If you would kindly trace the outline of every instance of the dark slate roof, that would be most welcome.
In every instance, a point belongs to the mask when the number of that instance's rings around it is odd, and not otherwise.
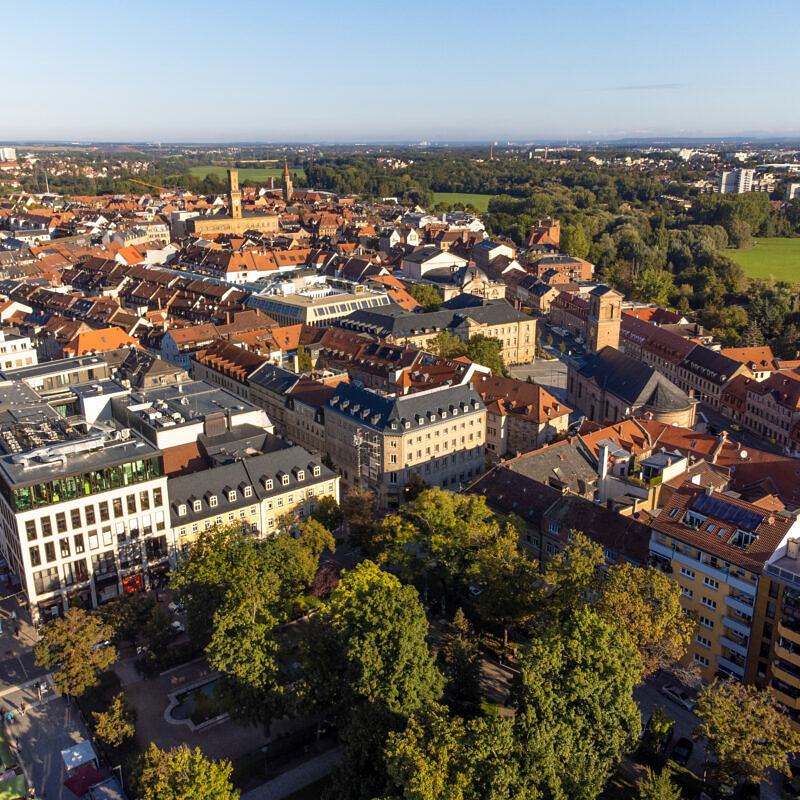
[[[692,349],[682,362],[680,366],[704,379],[719,385],[725,384],[743,364],[708,348],[698,345]]]
[[[168,479],[168,488],[171,518],[174,525],[186,524],[254,504],[266,498],[309,486],[337,477],[334,472],[322,464],[317,458],[301,447],[293,446],[198,472]],[[181,504],[187,505],[187,514],[178,515],[178,509]],[[232,503],[228,499],[229,490],[236,490],[236,498]],[[195,500],[201,501],[201,510],[195,512],[192,507]],[[246,485],[252,487],[252,495],[245,498],[244,493]],[[217,496],[217,505],[213,508],[209,502],[212,495]],[[285,475],[289,475],[289,484],[284,486],[281,479]],[[272,489],[265,489],[267,479],[272,479]],[[314,467],[319,467],[319,475],[315,477],[313,473]],[[301,470],[304,474],[302,480],[297,479]]]
[[[299,382],[300,376],[268,362],[266,362],[251,373],[248,378],[248,383],[259,386],[275,393],[285,395]]]
[[[441,387],[398,397],[386,397],[368,389],[349,384],[341,383],[325,405],[326,413],[337,413],[356,419],[360,425],[383,432],[396,432],[397,436],[407,430],[406,425],[414,429],[441,422],[445,414],[449,417],[481,410],[485,408],[482,400],[471,384]]]
[[[558,489],[565,488],[582,495],[593,493],[593,488],[597,480],[597,459],[576,437],[572,439],[556,443],[517,457],[506,462],[506,466],[514,472]]]
[[[684,410],[689,407],[690,401],[687,395],[654,368],[607,345],[596,354],[590,354],[585,357],[583,365],[578,371],[584,377],[594,380],[601,388],[622,400],[631,407],[649,406],[653,402],[653,410]]]

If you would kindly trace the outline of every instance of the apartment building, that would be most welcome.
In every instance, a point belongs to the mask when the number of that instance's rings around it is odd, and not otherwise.
[[[341,472],[345,485],[365,487],[375,491],[381,506],[395,506],[400,503],[403,490],[412,473],[416,472],[429,484],[455,490],[483,472],[486,419],[486,409],[479,395],[471,385],[445,386],[398,397],[387,397],[357,386],[343,383],[339,385],[324,407],[326,451]]]
[[[304,293],[293,293],[284,295],[268,294],[253,294],[245,301],[248,306],[263,311],[276,320],[279,325],[292,325],[301,323],[319,327],[326,327],[338,320],[360,309],[371,309],[394,305],[386,290],[370,289],[354,286],[355,291],[337,291],[325,286],[321,288],[310,288]]]
[[[753,190],[753,181],[755,173],[755,169],[735,169],[737,170],[723,171],[720,175],[717,189],[720,194],[749,192]]]
[[[800,425],[800,373],[792,371],[774,373],[761,382],[751,381],[745,386],[745,407],[742,421],[745,427],[776,443],[789,453],[796,453],[800,448],[798,429]]]
[[[20,368],[38,364],[36,349],[31,337],[5,331],[0,328],[0,370],[6,370]]]
[[[13,572],[19,575],[35,621],[58,615],[73,601],[91,607],[122,592],[147,588],[167,570],[171,534],[166,511],[167,487],[159,449],[109,419],[99,424],[68,421],[40,399],[30,388],[19,382],[3,388],[4,402],[9,405],[0,426],[0,522],[2,529],[0,547]]]
[[[339,502],[340,477],[301,447],[294,446],[242,459],[193,474],[172,478],[168,480],[169,512],[177,548],[183,552],[194,542],[199,534],[215,525],[240,525],[248,533],[261,537],[276,533],[283,516],[295,517],[301,521],[309,518],[321,498],[329,496]]]
[[[681,587],[683,608],[696,614],[699,623],[686,659],[696,664],[704,680],[711,680],[719,673],[741,680],[752,680],[761,670],[761,633],[765,614],[775,615],[775,608],[767,606],[769,580],[761,582],[765,566],[772,556],[800,532],[800,520],[738,498],[698,487],[688,481],[675,492],[651,525],[650,554],[655,565],[672,575]]]

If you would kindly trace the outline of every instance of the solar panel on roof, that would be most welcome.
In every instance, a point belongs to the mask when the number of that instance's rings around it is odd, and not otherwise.
[[[746,531],[755,531],[763,521],[763,517],[756,513],[739,507],[713,496],[701,494],[692,505],[692,510],[705,515],[714,516],[727,521]]]

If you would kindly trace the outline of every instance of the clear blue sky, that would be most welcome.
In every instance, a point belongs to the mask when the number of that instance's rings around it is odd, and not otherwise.
[[[800,135],[800,67],[798,60],[800,1],[778,0],[756,3],[733,0],[673,0],[657,3],[640,0],[483,0],[406,0],[402,3],[347,0],[286,2],[229,0],[29,1],[2,3],[2,79],[0,83],[0,138],[184,141],[324,141],[603,138],[626,136],[719,136],[773,134]]]

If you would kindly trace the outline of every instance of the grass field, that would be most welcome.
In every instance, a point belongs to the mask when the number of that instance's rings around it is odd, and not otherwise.
[[[753,245],[750,249],[735,250],[730,253],[731,258],[741,265],[750,278],[768,278],[771,274],[776,280],[800,283],[800,238],[765,238],[753,240]]]
[[[249,168],[239,168],[239,175],[240,185],[244,185],[248,181],[263,181],[270,177],[281,177],[283,174],[283,168]],[[227,171],[228,167],[218,166],[197,166],[190,169],[191,174],[203,178],[210,174],[223,179],[227,179]],[[305,174],[303,168],[290,168],[290,172],[293,178],[297,176],[305,178]]]
[[[444,193],[434,192],[434,206],[442,202],[450,204],[460,203],[473,205],[478,210],[482,212],[487,212],[489,202],[493,195],[489,195],[469,193]]]

